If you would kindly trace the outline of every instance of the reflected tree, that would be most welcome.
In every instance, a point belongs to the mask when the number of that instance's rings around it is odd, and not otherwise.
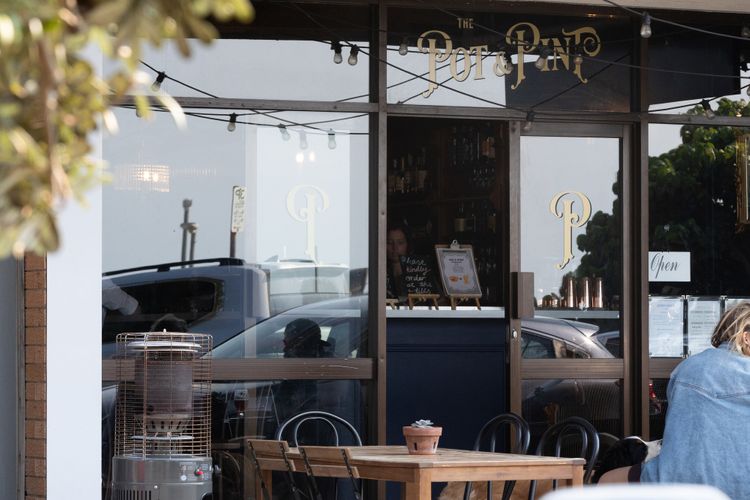
[[[654,283],[650,292],[665,294],[742,294],[748,292],[747,277],[750,273],[750,231],[737,224],[737,140],[742,130],[727,126],[684,125],[680,131],[682,143],[668,152],[649,158],[649,249],[653,251],[685,251],[691,253],[691,281],[683,283]],[[620,293],[622,281],[621,273],[622,249],[620,230],[622,226],[620,189],[621,179],[618,178],[612,189],[618,196],[614,203],[611,215],[600,211],[594,214],[586,228],[586,232],[577,238],[577,245],[585,254],[575,272],[575,276],[602,276],[605,281],[605,293],[608,297]],[[733,116],[750,116],[750,105],[744,101],[720,99],[716,115]],[[690,110],[687,114],[700,115],[706,113],[700,106]]]

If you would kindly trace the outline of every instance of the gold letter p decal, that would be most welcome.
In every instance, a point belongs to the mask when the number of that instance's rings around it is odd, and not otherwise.
[[[563,220],[563,261],[555,266],[558,269],[563,269],[573,257],[573,228],[578,228],[582,226],[589,220],[591,213],[591,203],[587,196],[580,192],[560,192],[555,195],[550,202],[549,209],[554,216]],[[574,199],[563,199],[564,196],[577,197],[580,201],[582,205],[582,213],[578,214],[573,211]],[[559,204],[562,199],[562,212],[559,211]]]

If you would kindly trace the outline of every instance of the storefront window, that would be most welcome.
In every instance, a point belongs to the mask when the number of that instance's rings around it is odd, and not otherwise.
[[[146,47],[142,56],[140,69],[154,79],[160,71],[167,75],[161,85],[162,91],[174,96],[291,100],[367,102],[369,98],[370,11],[368,7],[283,3],[257,3],[255,20],[249,24],[230,24],[217,26],[223,37],[207,45],[194,39],[188,41],[191,52],[190,58],[183,57],[174,43],[166,43],[160,48]],[[334,62],[333,40],[341,45],[341,58],[338,64]],[[106,59],[105,74],[110,72],[112,62]],[[353,46],[357,57],[351,59]],[[314,85],[300,84],[315,81]]]
[[[597,358],[621,357],[620,342],[620,319],[622,276],[622,222],[620,208],[620,140],[616,138],[524,136],[521,140],[521,267],[523,271],[534,273],[534,298],[537,309],[536,329],[547,338],[558,340],[575,347],[566,349],[564,355],[558,348],[552,357]],[[538,349],[528,344],[529,353],[539,353]]]
[[[483,13],[449,9],[410,10],[389,8],[388,102],[404,104],[497,107],[521,110],[566,110],[627,111],[629,107],[629,67],[632,35],[628,18],[614,19],[610,16],[574,16],[567,12],[557,16],[522,15],[517,12]]]
[[[710,336],[722,312],[741,300],[750,297],[750,287],[747,283],[745,270],[749,269],[750,234],[747,216],[747,153],[748,137],[745,130],[731,127],[651,125],[649,129],[649,350],[652,357],[682,357],[696,354],[710,346]]]

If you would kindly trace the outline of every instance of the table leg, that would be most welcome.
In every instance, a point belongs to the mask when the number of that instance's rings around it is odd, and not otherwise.
[[[583,466],[573,466],[573,473],[572,478],[565,481],[567,486],[583,486],[583,477],[584,475]]]
[[[431,471],[417,469],[415,481],[411,482],[405,482],[402,491],[403,492],[402,496],[404,500],[431,500],[432,494],[432,476]]]

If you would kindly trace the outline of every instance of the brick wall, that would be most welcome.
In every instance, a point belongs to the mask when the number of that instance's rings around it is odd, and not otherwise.
[[[46,498],[46,343],[46,313],[47,297],[46,282],[47,278],[46,265],[46,258],[28,254],[24,260],[24,320],[25,324],[24,347],[25,383],[25,475],[24,491],[26,500],[38,500]]]

